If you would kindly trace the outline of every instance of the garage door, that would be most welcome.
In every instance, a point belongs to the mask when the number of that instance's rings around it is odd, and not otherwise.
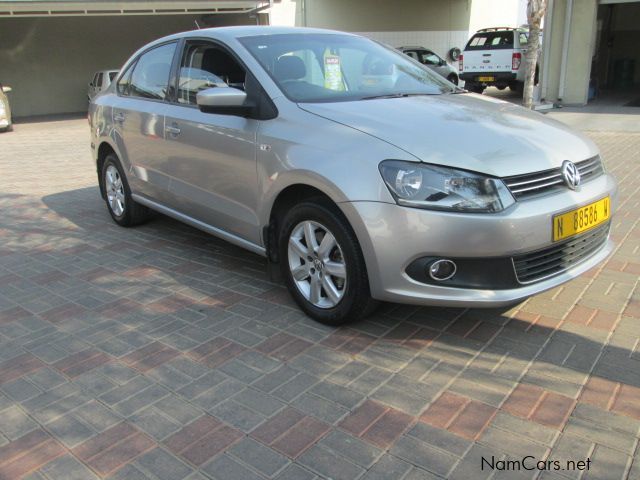
[[[9,94],[14,117],[82,112],[87,109],[87,87],[95,71],[119,68],[132,53],[147,42],[165,35],[204,26],[255,24],[259,21],[259,12],[269,3],[258,1],[211,1],[203,2],[183,1],[161,2],[138,1],[134,2],[64,2],[20,0],[0,3],[0,83],[11,86],[14,90]]]

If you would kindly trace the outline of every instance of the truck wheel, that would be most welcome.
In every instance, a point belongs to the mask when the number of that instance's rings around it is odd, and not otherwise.
[[[475,93],[482,94],[485,88],[482,84],[466,82],[465,86],[468,91]]]
[[[516,81],[509,83],[509,87],[512,92],[517,93],[523,93],[524,86],[523,82]]]

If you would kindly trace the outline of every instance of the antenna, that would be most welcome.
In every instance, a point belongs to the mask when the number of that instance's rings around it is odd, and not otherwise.
[[[200,25],[199,25],[197,20],[198,19],[194,20],[194,22],[198,30],[201,29]]]

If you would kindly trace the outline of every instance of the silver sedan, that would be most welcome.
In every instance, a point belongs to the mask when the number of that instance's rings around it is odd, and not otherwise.
[[[367,316],[380,301],[449,306],[506,306],[569,281],[604,260],[612,249],[608,231],[616,204],[616,182],[606,171],[596,146],[584,136],[537,113],[500,101],[465,92],[401,53],[359,36],[327,30],[271,27],[228,27],[182,33],[160,39],[138,50],[121,69],[116,81],[90,104],[91,143],[101,191],[113,220],[125,228],[147,221],[150,210],[161,212],[266,257],[272,278],[281,278],[302,310],[319,321],[334,325]]]

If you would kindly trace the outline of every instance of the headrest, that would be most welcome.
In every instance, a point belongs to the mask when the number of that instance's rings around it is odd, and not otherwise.
[[[274,71],[274,76],[279,80],[297,80],[306,76],[306,68],[302,59],[296,56],[288,55],[279,58],[275,64]]]

